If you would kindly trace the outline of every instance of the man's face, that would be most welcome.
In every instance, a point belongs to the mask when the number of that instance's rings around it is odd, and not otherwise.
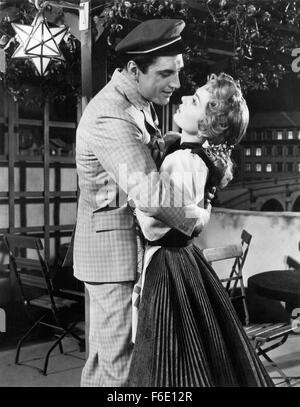
[[[139,70],[138,83],[138,90],[143,97],[150,102],[160,105],[166,105],[170,100],[170,98],[174,91],[174,90],[180,88],[179,73],[183,66],[183,59],[181,54],[171,56],[164,56],[158,57],[154,63],[148,67],[146,73],[144,73]]]

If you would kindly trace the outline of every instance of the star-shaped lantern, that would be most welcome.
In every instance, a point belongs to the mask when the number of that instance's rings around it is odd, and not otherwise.
[[[28,58],[33,62],[40,75],[44,75],[45,72],[51,59],[64,60],[64,58],[59,48],[60,43],[68,31],[67,26],[50,28],[42,13],[38,13],[32,24],[33,25],[11,24],[17,35],[17,39],[21,43],[12,56],[12,58]]]

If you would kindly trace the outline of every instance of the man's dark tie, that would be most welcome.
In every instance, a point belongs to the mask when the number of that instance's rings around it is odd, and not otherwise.
[[[164,151],[165,144],[162,136],[160,131],[158,127],[158,121],[156,113],[152,105],[150,103],[150,111],[153,123],[153,126],[147,121],[145,116],[145,125],[147,130],[151,137],[151,139],[148,145],[151,151],[151,155],[157,166],[159,168],[161,164]],[[143,111],[144,115],[146,114]]]

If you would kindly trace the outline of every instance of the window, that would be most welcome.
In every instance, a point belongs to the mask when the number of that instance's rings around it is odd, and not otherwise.
[[[283,148],[278,146],[277,147],[277,154],[278,156],[282,156],[283,154]]]
[[[262,140],[262,133],[261,132],[257,132],[257,140],[260,141]]]
[[[276,139],[278,140],[282,140],[283,138],[283,132],[281,131],[277,131],[276,134]]]
[[[75,142],[74,144],[75,137],[74,128],[67,128],[51,127],[49,132],[50,146],[51,155],[66,156],[73,156],[75,151]]]
[[[245,156],[250,156],[251,154],[251,148],[245,148]]]
[[[255,155],[257,156],[261,156],[262,154],[262,148],[261,147],[257,147],[255,151]]]
[[[251,140],[251,134],[248,132],[247,131],[243,139],[245,141],[247,141]]]
[[[251,163],[245,163],[245,171],[247,172],[251,172]]]
[[[267,130],[266,133],[266,140],[267,140],[271,141],[272,139],[272,131],[271,130]]]
[[[41,126],[37,126],[25,125],[21,124],[19,127],[19,131],[18,150],[17,154],[25,156],[38,156],[43,154],[44,142],[43,129]]]
[[[278,162],[277,165],[277,170],[278,172],[282,172],[283,170],[283,163],[282,162]]]
[[[300,140],[300,130],[298,130],[297,135],[298,140]]]
[[[292,162],[288,162],[286,165],[286,168],[288,172],[292,172],[293,170],[293,163]]]
[[[288,147],[287,148],[287,155],[292,156],[293,154],[293,148],[294,147],[290,146]]]
[[[272,147],[270,146],[266,147],[265,148],[265,154],[268,156],[272,156]]]
[[[261,172],[262,170],[262,164],[260,163],[256,163],[255,166],[255,171],[257,172]]]
[[[266,166],[266,172],[270,172],[268,173],[272,172],[272,164],[271,163],[267,163]]]
[[[287,132],[287,136],[288,140],[292,140],[293,138],[293,132],[294,131],[290,130]]]
[[[300,172],[300,163],[298,163],[297,162],[296,167],[297,172]]]

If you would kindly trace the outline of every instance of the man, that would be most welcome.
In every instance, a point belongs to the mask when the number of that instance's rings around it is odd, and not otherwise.
[[[109,83],[94,97],[85,110],[78,127],[76,143],[76,160],[79,179],[80,195],[74,246],[74,271],[77,278],[84,281],[90,297],[90,320],[89,355],[82,374],[81,386],[123,386],[126,380],[132,351],[131,334],[131,299],[137,268],[136,226],[133,212],[128,203],[157,218],[188,235],[192,234],[196,224],[196,219],[188,217],[180,199],[182,191],[173,190],[167,176],[159,176],[156,165],[151,155],[155,150],[153,133],[158,134],[156,119],[152,104],[166,105],[175,89],[180,88],[179,73],[183,66],[181,32],[186,24],[181,20],[149,20],[140,24],[119,43],[115,50],[123,57],[124,65],[123,69],[115,71]]]

